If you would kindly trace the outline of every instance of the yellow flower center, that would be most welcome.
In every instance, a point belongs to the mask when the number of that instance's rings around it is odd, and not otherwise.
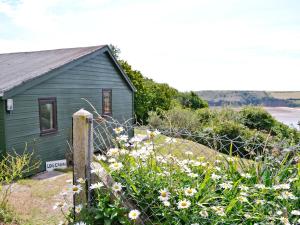
[[[190,189],[189,189],[186,191],[190,194],[192,194],[192,190]]]
[[[167,197],[167,193],[166,192],[162,192],[161,195],[163,197]]]
[[[74,193],[75,192],[79,190],[80,189],[76,186],[74,187],[73,188]]]
[[[187,203],[186,202],[182,202],[181,204],[183,207],[187,206]]]

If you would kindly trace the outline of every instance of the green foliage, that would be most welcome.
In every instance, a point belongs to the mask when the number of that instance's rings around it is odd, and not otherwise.
[[[125,208],[121,205],[121,199],[116,199],[112,200],[110,192],[106,190],[102,189],[101,190],[97,189],[95,192],[94,200],[95,205],[89,208],[85,207],[81,210],[79,214],[76,215],[76,220],[72,222],[75,224],[78,222],[83,221],[87,224],[91,224],[112,225],[119,224],[130,225],[127,215],[129,210]],[[73,218],[72,214],[69,218]]]
[[[273,136],[278,140],[282,140],[283,139],[287,140],[290,144],[296,144],[300,142],[300,134],[297,130],[290,127],[278,121],[271,116],[266,110],[261,107],[247,106],[242,109],[239,113],[241,116],[241,122],[246,126],[251,129],[255,129],[266,133],[270,133]]]
[[[249,128],[252,129],[262,130],[268,132],[272,131],[271,130],[274,126],[276,122],[276,121],[272,116],[272,115],[267,112],[264,108],[260,107],[246,106],[245,108],[244,106],[240,112],[243,124]]]
[[[8,199],[12,191],[12,185],[16,180],[21,179],[24,175],[29,173],[33,171],[39,167],[40,163],[39,161],[33,161],[33,153],[27,153],[26,151],[20,155],[16,153],[13,155],[8,154],[3,157],[0,162],[0,221],[7,222],[12,222],[13,220],[12,213],[8,206]]]
[[[192,92],[184,92],[179,94],[178,99],[178,100],[184,108],[188,108],[196,110],[197,109],[203,108],[207,108],[208,107],[208,103],[204,100],[199,97],[195,92],[191,91]]]
[[[253,157],[257,154],[263,151],[266,140],[268,140],[268,142],[285,141],[287,146],[298,144],[300,141],[300,133],[295,129],[289,127],[275,120],[270,114],[260,107],[252,107],[248,106],[238,111],[231,108],[214,109],[204,108],[196,110],[184,109],[177,107],[159,114],[150,113],[149,121],[149,125],[155,128],[164,130],[181,131],[185,131],[188,133],[204,133],[212,138],[208,141],[207,139],[196,138],[198,142],[205,145],[216,149],[221,152],[228,153],[228,148],[230,144],[230,140],[235,140],[236,143],[233,147],[233,153],[238,154],[243,157]],[[218,144],[214,144],[214,136],[223,137]],[[251,147],[251,143],[261,147],[255,148],[255,152],[250,152]],[[244,142],[250,143],[245,147]]]
[[[173,128],[171,130],[185,132],[183,131],[193,132],[197,131],[199,128],[200,124],[198,120],[196,115],[193,110],[186,108],[188,109],[177,108],[173,108],[161,114],[164,119],[163,128],[165,130],[169,128]]]

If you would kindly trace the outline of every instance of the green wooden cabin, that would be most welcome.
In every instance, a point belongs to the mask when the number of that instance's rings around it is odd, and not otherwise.
[[[109,115],[118,120],[126,120],[133,117],[134,111],[133,105],[135,88],[117,62],[107,45],[99,46],[63,49],[41,51],[0,54],[0,156],[8,152],[24,152],[26,142],[29,148],[34,150],[36,158],[42,161],[41,170],[45,170],[45,162],[50,161],[64,159],[68,146],[67,142],[72,136],[72,114],[82,108],[92,111],[90,105],[81,98],[89,100],[102,115]]]

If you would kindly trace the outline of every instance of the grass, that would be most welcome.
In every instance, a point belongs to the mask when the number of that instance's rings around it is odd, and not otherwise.
[[[9,199],[9,206],[13,211],[16,216],[16,219],[20,225],[25,225],[58,224],[63,218],[61,212],[53,209],[54,204],[61,199],[60,193],[65,189],[66,185],[66,180],[72,178],[72,173],[68,172],[58,176],[46,179],[40,180],[30,178],[21,180],[13,185],[13,191]]]
[[[175,138],[173,139],[177,142],[173,143],[168,143],[168,145],[165,141],[167,137],[167,136],[160,134],[155,138],[154,143],[157,147],[157,149],[161,155],[171,154],[179,158],[180,159],[184,159],[188,156],[184,153],[188,151],[189,151],[193,153],[193,158],[202,158],[208,162],[214,163],[215,159],[220,159],[220,156],[225,159],[229,156],[227,155],[219,152],[213,149],[193,141],[188,140],[180,138]],[[238,158],[239,162],[239,164],[243,164],[243,166],[248,165],[254,163],[251,160]],[[135,134],[138,135],[146,135],[146,130],[144,129],[135,129]]]

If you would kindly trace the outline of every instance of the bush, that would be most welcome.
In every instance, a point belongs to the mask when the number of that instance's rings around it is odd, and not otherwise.
[[[185,109],[178,107],[176,107],[170,110],[161,112],[161,114],[159,117],[157,113],[151,112],[149,113],[149,117],[148,121],[150,127],[159,129],[164,130],[170,130],[175,133],[180,131],[184,134],[184,131],[189,132],[194,132],[198,130],[200,125],[200,123],[194,111],[190,109]]]
[[[208,102],[199,97],[196,93],[191,91],[192,92],[187,92],[179,93],[178,98],[178,100],[183,107],[186,108],[194,109],[194,110],[202,108],[208,108]]]
[[[276,121],[266,110],[261,107],[246,106],[245,108],[244,106],[240,112],[241,116],[241,122],[246,126],[251,129],[255,129],[263,131],[270,132],[276,123]]]
[[[158,112],[150,111],[148,114],[148,119],[147,121],[149,125],[150,126],[152,127],[150,128],[159,129],[163,127],[163,121],[157,113]]]

